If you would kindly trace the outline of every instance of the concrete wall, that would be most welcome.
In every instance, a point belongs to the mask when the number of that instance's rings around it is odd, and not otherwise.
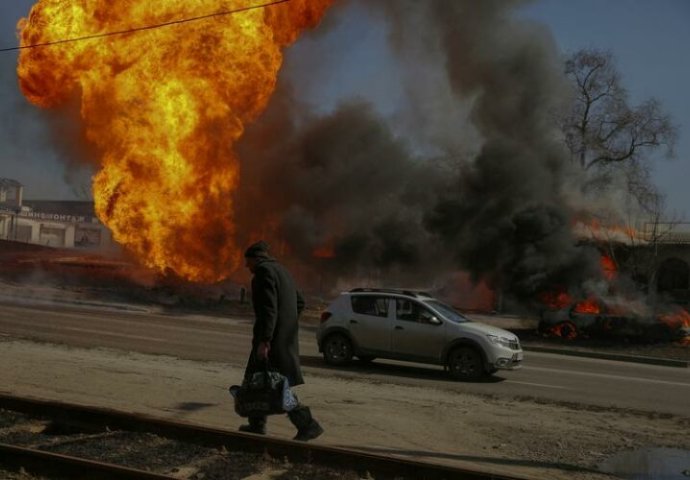
[[[620,266],[621,272],[631,274],[636,271],[641,277],[635,280],[646,282],[647,289],[650,294],[655,294],[663,291],[680,300],[685,299],[690,300],[690,276],[684,281],[685,273],[690,273],[690,244],[666,244],[660,243],[650,246],[626,247],[628,258]],[[685,284],[684,288],[674,288],[670,290],[664,283],[668,283],[669,276],[675,279],[679,284]],[[662,278],[661,286],[658,281]]]
[[[92,249],[101,250],[113,248],[114,244],[110,232],[103,224],[94,222],[65,222],[27,218],[8,213],[0,215],[0,239],[60,248]]]
[[[9,234],[10,225],[11,225],[12,216],[8,214],[0,214],[0,238],[6,239]]]

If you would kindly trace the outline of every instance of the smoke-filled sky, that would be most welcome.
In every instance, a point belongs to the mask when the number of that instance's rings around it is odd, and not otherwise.
[[[668,194],[670,208],[684,214],[690,190],[676,180],[686,178],[690,151],[686,133],[690,109],[685,91],[690,72],[683,49],[690,35],[683,28],[689,9],[686,3],[668,0],[654,5],[635,2],[557,2],[429,0],[341,0],[328,14],[321,27],[289,50],[276,92],[265,113],[247,129],[237,147],[243,174],[234,201],[239,245],[259,233],[275,244],[284,242],[304,265],[333,268],[339,277],[358,277],[374,268],[398,278],[423,277],[424,270],[461,269],[523,300],[554,284],[577,290],[600,275],[597,251],[575,243],[570,225],[585,212],[625,205],[612,188],[607,198],[582,195],[581,172],[572,168],[553,114],[567,106],[571,94],[562,70],[564,54],[580,48],[609,49],[618,60],[624,83],[630,90],[632,104],[656,95],[681,127],[677,161],[659,164],[655,177],[661,189]],[[25,183],[27,198],[72,198],[88,190],[89,164],[95,163],[93,150],[83,144],[76,101],[57,112],[42,112],[24,102],[16,88],[14,53],[0,59],[0,112],[6,120],[0,133],[0,175]],[[9,46],[15,21],[30,10],[30,0],[3,5],[2,21],[9,24],[2,32]]]
[[[656,183],[667,194],[669,207],[676,212],[690,214],[690,189],[686,184],[690,168],[690,96],[687,91],[690,80],[690,58],[685,50],[690,43],[690,4],[685,0],[616,0],[604,2],[596,0],[541,0],[526,3],[519,11],[522,16],[546,24],[563,53],[587,47],[611,50],[618,61],[624,84],[630,91],[633,102],[653,96],[659,98],[680,127],[676,161],[659,161],[655,174]],[[353,96],[363,97],[371,101],[385,115],[395,115],[408,86],[401,81],[397,67],[391,56],[381,18],[356,3],[349,2],[344,6],[333,10],[325,23],[331,27],[325,33],[310,36],[293,48],[289,55],[285,73],[299,85],[295,95],[324,111]],[[0,176],[14,178],[25,184],[27,198],[69,199],[83,196],[88,187],[88,173],[64,167],[65,163],[74,164],[74,158],[88,153],[75,151],[60,142],[61,136],[48,126],[52,120],[25,102],[18,90],[15,75],[16,53],[1,53],[0,58],[0,111],[4,124],[0,132]],[[0,46],[16,45],[15,23],[30,10],[33,0],[9,0],[0,3]],[[440,114],[433,120],[440,123],[453,120]],[[321,61],[318,66],[311,59],[315,57]]]
[[[685,0],[663,0],[656,2],[641,0],[540,0],[526,3],[518,11],[522,17],[542,23],[549,29],[563,55],[584,48],[611,50],[622,75],[622,82],[631,95],[631,105],[652,97],[658,98],[680,128],[675,160],[669,161],[662,159],[656,164],[655,182],[668,197],[669,210],[683,214],[690,221],[690,189],[687,185],[690,168],[690,59],[685,50],[690,43],[690,3]],[[313,93],[311,103],[325,109],[332,108],[343,96],[360,95],[376,103],[383,112],[394,115],[404,91],[386,45],[387,31],[381,27],[380,21],[361,8],[351,6],[338,15],[338,25],[325,36],[301,42],[289,55],[295,65],[306,64],[311,56],[317,55],[325,61],[317,76],[302,68],[295,68],[293,75]]]

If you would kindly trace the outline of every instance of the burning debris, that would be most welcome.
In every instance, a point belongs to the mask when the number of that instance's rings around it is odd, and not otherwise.
[[[647,313],[642,314],[632,309],[627,305],[609,305],[599,300],[588,299],[559,309],[548,309],[542,310],[538,329],[543,335],[560,337],[569,340],[584,338],[619,339],[628,341],[643,342],[676,341],[683,345],[690,345],[690,315],[684,308],[669,306],[663,308],[663,313],[654,313],[650,307],[644,307]]]
[[[673,340],[690,345],[690,315],[684,308],[659,302],[655,305],[649,304],[649,299],[629,287],[625,282],[619,282],[618,270],[613,260],[602,254],[601,263],[606,281],[588,292],[580,291],[574,296],[563,290],[554,290],[543,293],[537,297],[542,304],[538,329],[542,334],[572,340],[579,338],[616,338],[628,340],[653,342]]]
[[[665,325],[679,337],[679,343],[686,346],[690,346],[690,313],[684,309],[676,307],[673,311],[661,314],[657,318],[658,321]]]

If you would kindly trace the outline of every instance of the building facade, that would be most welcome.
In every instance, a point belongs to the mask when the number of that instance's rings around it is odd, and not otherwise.
[[[95,216],[93,202],[83,201],[33,201],[23,199],[23,186],[14,180],[0,178],[0,239],[58,248],[66,248],[104,250],[115,248],[111,233]]]

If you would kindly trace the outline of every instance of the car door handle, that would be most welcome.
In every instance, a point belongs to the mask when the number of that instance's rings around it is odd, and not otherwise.
[[[351,324],[357,324],[359,323],[355,320],[352,319],[348,322]]]
[[[403,330],[405,329],[401,326],[395,326],[395,330]]]

